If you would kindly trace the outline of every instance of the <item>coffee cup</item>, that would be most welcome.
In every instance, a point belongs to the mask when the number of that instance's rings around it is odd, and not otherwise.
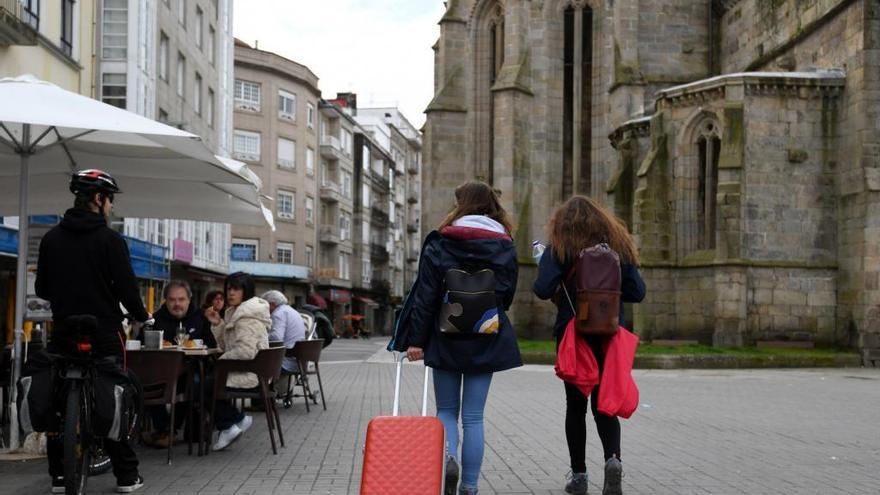
[[[193,339],[193,341],[196,347],[204,347],[204,340],[202,339]]]
[[[126,349],[129,350],[140,350],[141,348],[141,342],[138,340],[128,340],[126,343]]]

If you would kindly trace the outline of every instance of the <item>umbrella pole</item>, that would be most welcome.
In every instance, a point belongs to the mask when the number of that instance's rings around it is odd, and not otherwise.
[[[21,373],[23,328],[26,291],[29,217],[28,216],[28,193],[29,177],[28,164],[30,156],[30,124],[23,124],[22,129],[20,180],[20,188],[19,199],[20,203],[19,216],[18,255],[17,263],[13,360],[10,388],[10,443],[9,447],[10,451],[15,451],[20,447],[18,414],[17,407],[17,384]]]

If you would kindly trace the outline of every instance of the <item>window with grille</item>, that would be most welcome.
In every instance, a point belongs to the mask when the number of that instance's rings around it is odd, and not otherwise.
[[[294,246],[292,243],[282,242],[278,242],[276,246],[276,262],[284,264],[292,264],[294,255]]]
[[[234,90],[235,108],[259,112],[261,104],[261,85],[258,83],[240,80],[236,80],[234,86]]]
[[[233,238],[232,240],[230,258],[234,261],[258,261],[258,251],[259,241],[249,239]]]
[[[313,246],[307,245],[305,247],[305,263],[307,267],[312,268],[314,260],[314,250]]]
[[[295,193],[284,191],[279,191],[276,198],[277,209],[276,213],[278,217],[282,219],[293,220],[295,219]]]
[[[234,133],[233,150],[236,158],[249,161],[260,161],[260,143],[261,139],[259,133],[235,129]]]

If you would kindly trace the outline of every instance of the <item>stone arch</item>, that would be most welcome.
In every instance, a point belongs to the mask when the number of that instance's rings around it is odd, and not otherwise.
[[[677,241],[679,259],[697,251],[715,249],[715,235],[717,206],[716,201],[718,178],[718,163],[723,132],[720,116],[710,109],[699,108],[684,121],[676,141],[676,155],[673,173],[673,182],[675,193],[675,202]]]

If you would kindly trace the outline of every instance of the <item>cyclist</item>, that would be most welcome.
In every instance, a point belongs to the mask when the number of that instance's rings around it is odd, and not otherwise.
[[[64,320],[71,315],[89,314],[97,317],[98,327],[91,339],[93,358],[118,357],[122,362],[125,350],[120,302],[136,321],[143,322],[149,318],[140,297],[139,289],[131,265],[128,248],[123,238],[108,226],[108,219],[113,205],[114,195],[121,192],[113,176],[100,170],[91,169],[74,172],[70,182],[70,190],[75,196],[74,207],[66,211],[61,222],[46,233],[40,243],[37,275],[35,286],[37,295],[51,303],[55,326],[49,346],[50,353],[71,354],[75,348],[74,336],[65,331]],[[129,443],[104,440],[104,449],[110,457],[119,493],[130,493],[142,487],[144,482],[138,471],[138,460]],[[63,450],[61,438],[56,435],[48,438],[47,449],[53,493],[64,493],[64,477]]]

